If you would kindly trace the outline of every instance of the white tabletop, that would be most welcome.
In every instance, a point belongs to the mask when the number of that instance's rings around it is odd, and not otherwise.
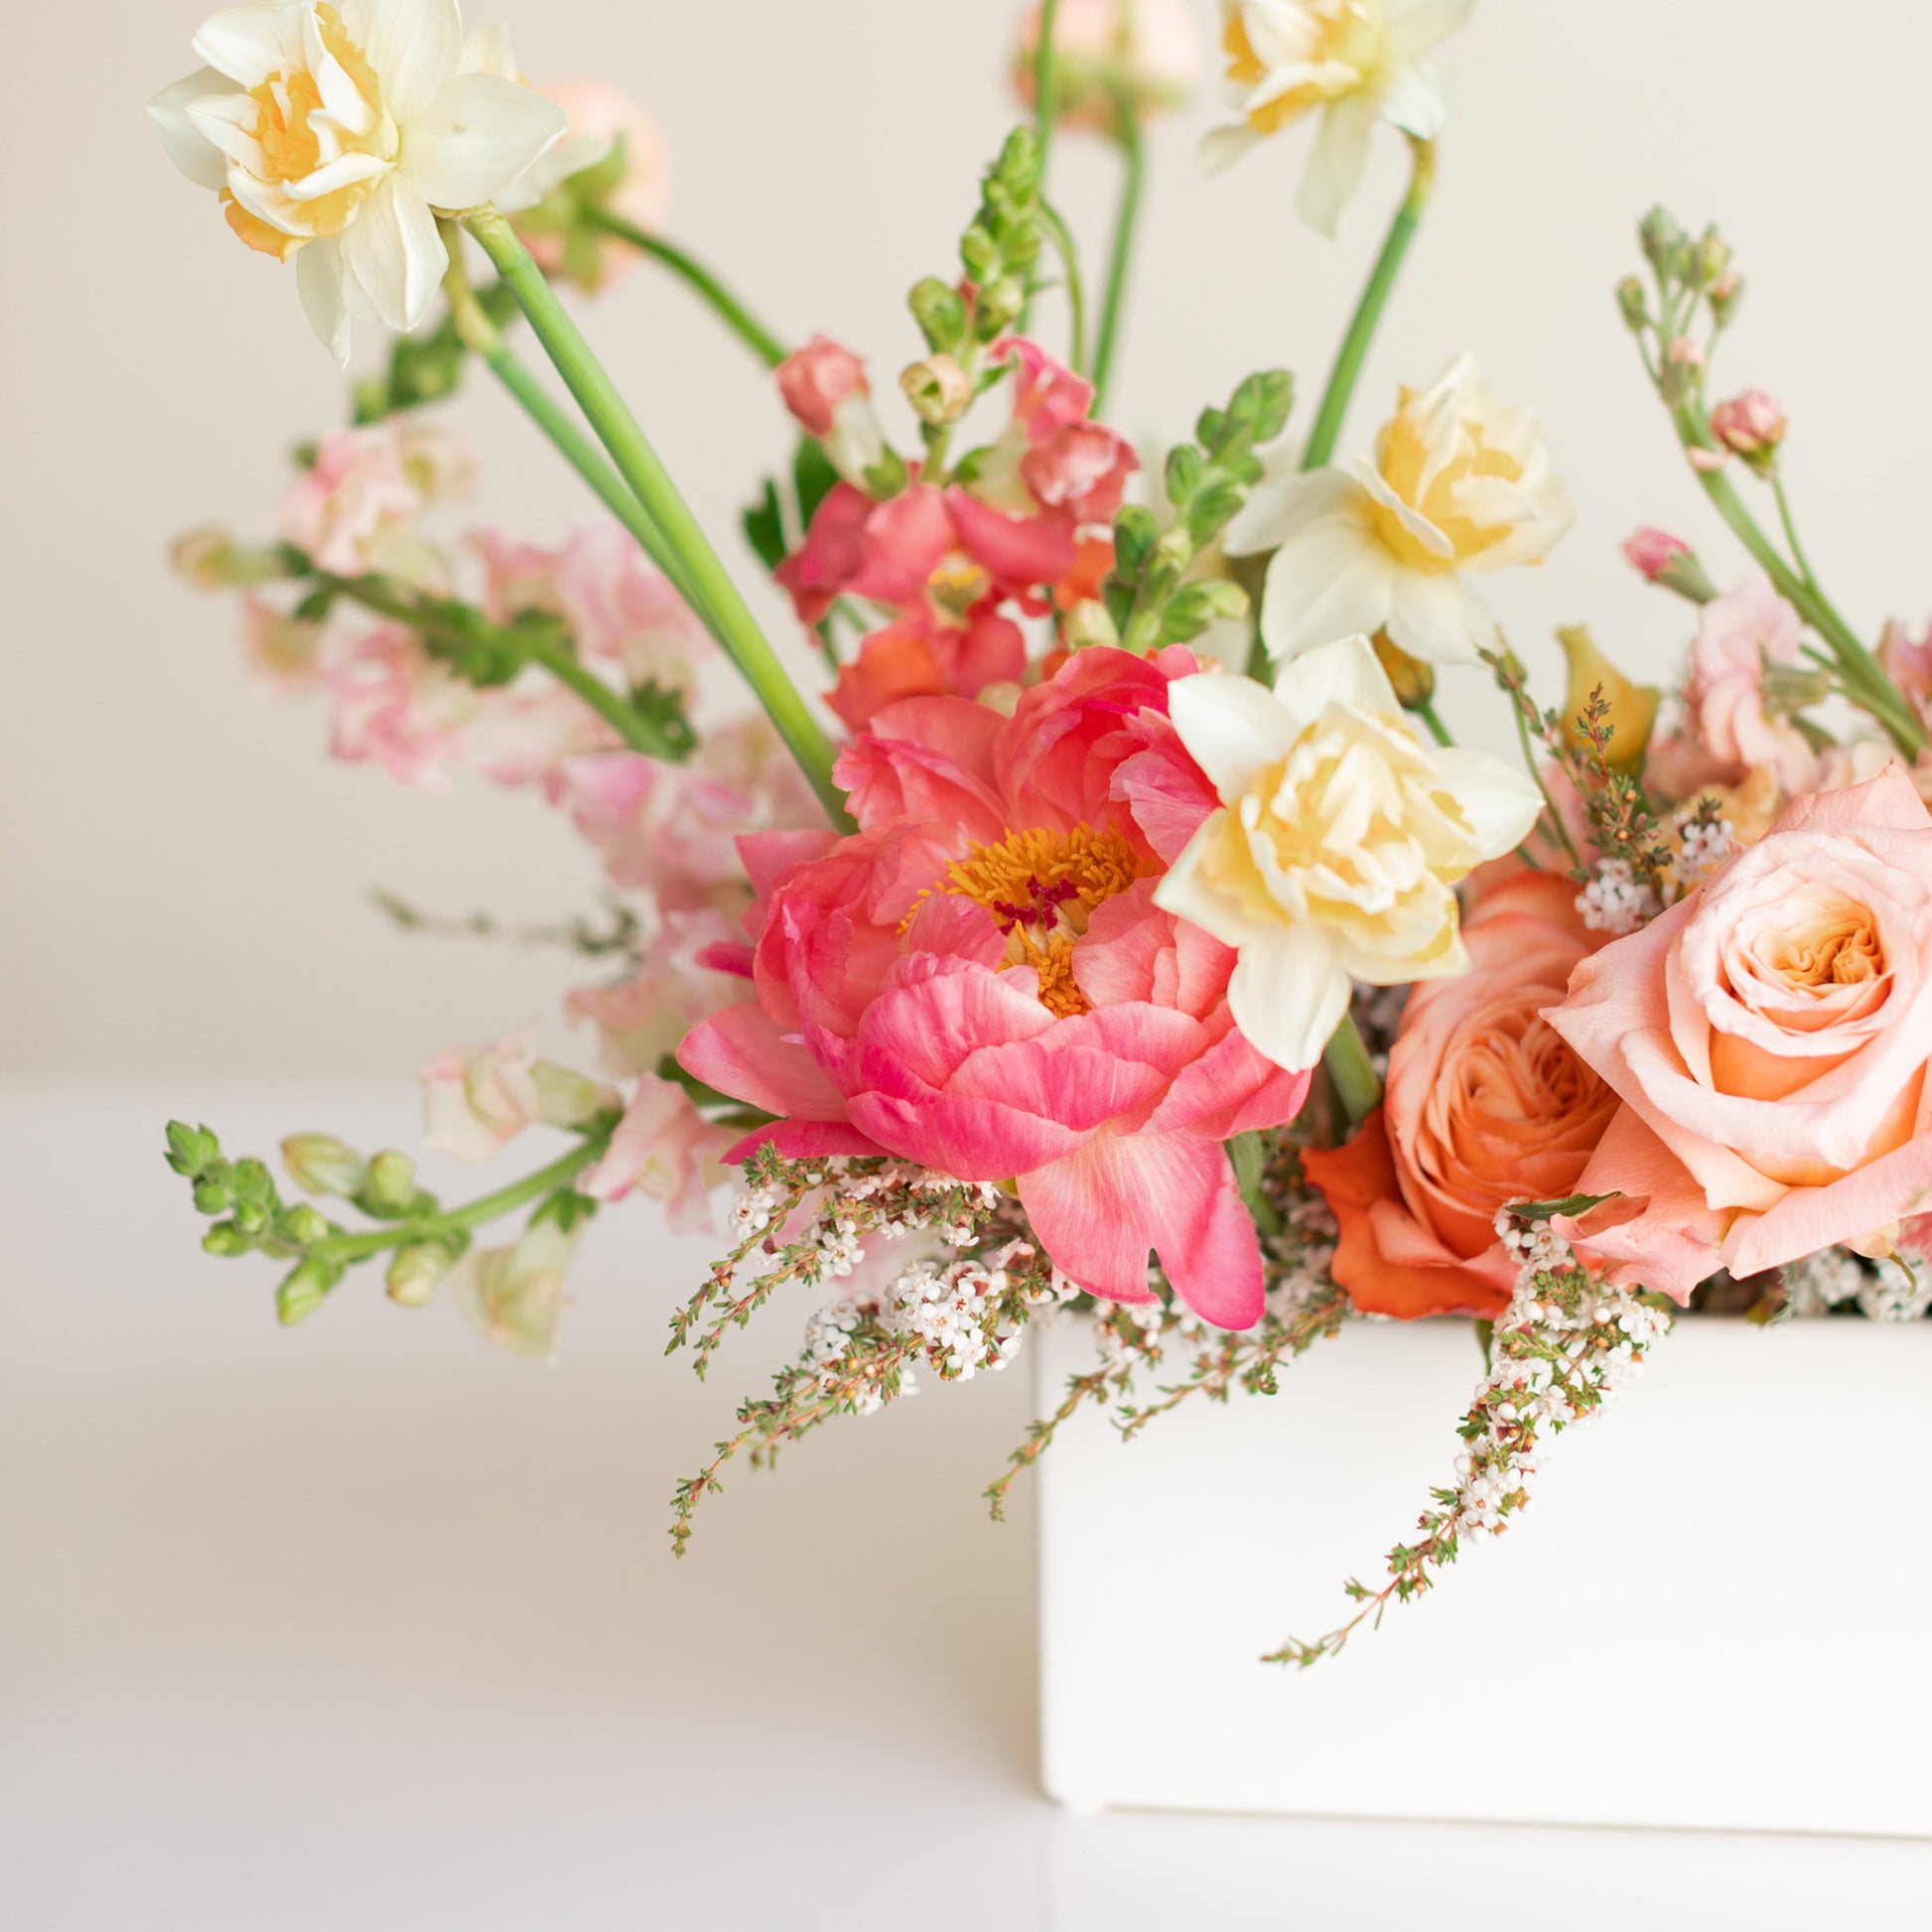
[[[203,1259],[186,1193],[157,1152],[168,1111],[206,1116],[238,1154],[302,1125],[409,1144],[409,1094],[12,1093],[0,1114],[0,1925],[23,1932],[336,1932],[779,1925],[793,1932],[879,1923],[979,1932],[1116,1932],[1229,1924],[1473,1927],[1507,1919],[1589,1927],[1918,1928],[1932,1922],[1932,1846],[1059,1813],[1035,1784],[1032,1514],[1024,1486],[1006,1527],[989,1524],[977,1495],[1025,1425],[1021,1374],[930,1392],[894,1415],[836,1426],[707,1503],[689,1562],[669,1560],[666,1497],[796,1335],[805,1311],[780,1306],[728,1347],[708,1387],[661,1351],[667,1310],[697,1280],[706,1246],[666,1240],[647,1207],[612,1214],[589,1240],[558,1367],[539,1369],[489,1352],[446,1309],[405,1314],[362,1276],[297,1333],[273,1325],[271,1266]]]

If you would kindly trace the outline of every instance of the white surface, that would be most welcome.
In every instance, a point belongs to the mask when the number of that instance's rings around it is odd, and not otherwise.
[[[0,365],[10,372],[0,542],[11,564],[0,669],[0,896],[7,937],[0,1067],[401,1074],[453,1040],[500,1032],[551,1006],[572,973],[554,959],[397,942],[361,899],[379,882],[444,910],[554,918],[585,898],[592,867],[557,814],[477,783],[444,798],[400,794],[375,771],[331,766],[316,707],[268,702],[245,688],[232,613],[170,580],[165,546],[190,523],[264,528],[294,445],[340,419],[344,387],[298,312],[291,272],[247,252],[160,155],[140,103],[193,65],[188,40],[214,0],[14,1],[0,72],[0,163],[17,191],[0,211],[13,277],[0,316]],[[1486,0],[1445,54],[1455,83],[1438,194],[1368,366],[1342,450],[1362,449],[1401,380],[1427,381],[1460,348],[1476,351],[1501,398],[1537,407],[1581,517],[1549,566],[1484,581],[1513,643],[1543,679],[1556,676],[1552,625],[1585,620],[1631,668],[1660,673],[1688,639],[1684,607],[1635,583],[1614,547],[1639,522],[1681,527],[1726,579],[1742,564],[1678,458],[1611,305],[1643,207],[1661,196],[1688,221],[1723,216],[1750,283],[1720,379],[1771,386],[1793,414],[1787,465],[1809,551],[1847,617],[1870,637],[1887,614],[1922,621],[1932,598],[1924,541],[1932,388],[1920,375],[1932,296],[1932,230],[1922,217],[1932,7],[1910,0],[1822,9],[1815,0]],[[1013,116],[998,76],[1017,0],[555,0],[524,7],[471,0],[471,18],[512,17],[520,59],[539,76],[596,70],[632,89],[666,119],[677,172],[672,233],[710,258],[785,334],[825,329],[868,354],[889,411],[916,343],[902,301],[915,278],[946,269],[984,165]],[[1280,362],[1299,372],[1303,425],[1401,188],[1401,142],[1388,136],[1335,244],[1301,229],[1291,210],[1308,137],[1289,137],[1212,183],[1191,166],[1207,103],[1156,134],[1142,272],[1116,392],[1121,427],[1170,438],[1250,369]],[[735,565],[737,510],[788,444],[778,405],[750,358],[666,278],[645,269],[586,313],[586,326]],[[548,541],[588,513],[588,498],[488,383],[474,382],[451,417],[482,446],[487,474],[477,515]],[[1096,142],[1066,141],[1056,182],[1096,279],[1118,172]],[[1449,722],[1505,748],[1508,721],[1478,674],[1444,680]],[[781,638],[796,629],[759,589]]]
[[[665,1498],[802,1318],[782,1308],[731,1346],[707,1390],[660,1354],[666,1309],[693,1279],[702,1248],[665,1242],[647,1214],[617,1216],[593,1232],[560,1366],[548,1373],[488,1354],[444,1311],[404,1315],[360,1280],[303,1331],[283,1335],[269,1318],[270,1272],[196,1255],[191,1211],[156,1151],[167,1111],[207,1115],[239,1151],[301,1123],[395,1140],[413,1125],[406,1093],[241,1095],[206,1088],[86,1099],[15,1092],[0,1109],[0,1921],[8,1932],[507,1932],[903,1925],[948,1932],[1168,1932],[1196,1925],[1372,1926],[1490,1927],[1509,1898],[1576,1932],[1749,1926],[1756,1932],[1923,1927],[1932,1854],[1897,1844],[1117,1815],[1069,1818],[1035,1786],[1032,1494],[1023,1483],[1005,1529],[987,1524],[975,1496],[1023,1429],[1029,1390],[1020,1373],[929,1394],[897,1415],[835,1429],[712,1501],[685,1566],[664,1555]],[[1197,1632],[1149,1628],[1143,1669],[1205,1669]],[[1923,1605],[1872,1600],[1861,1628],[1799,1634],[1851,1644]],[[1580,1657],[1628,1654],[1631,1639],[1594,1631]]]
[[[1547,1450],[1533,1508],[1504,1538],[1469,1543],[1436,1589],[1306,1672],[1256,1665],[1291,1632],[1311,1640],[1347,1618],[1343,1578],[1385,1583],[1381,1553],[1410,1533],[1431,1487],[1453,1483],[1454,1427],[1481,1372],[1468,1323],[1352,1324],[1284,1374],[1282,1394],[1178,1411],[1128,1448],[1090,1411],[1040,1464],[1043,1765],[1047,1789],[1067,1801],[1364,1816],[1932,1836],[1932,1683],[1915,1606],[1932,1594],[1932,1562],[1921,1534],[1932,1507],[1932,1323],[1800,1322],[1762,1333],[1737,1320],[1681,1323],[1631,1390]],[[1046,1337],[1037,1355],[1043,1408],[1093,1359],[1090,1336],[1072,1325]],[[1185,1642],[1184,1669],[1150,1668],[1149,1632]]]

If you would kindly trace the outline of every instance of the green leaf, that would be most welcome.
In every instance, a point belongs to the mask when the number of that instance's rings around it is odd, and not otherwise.
[[[838,473],[820,444],[812,438],[802,437],[794,457],[793,479],[801,529],[808,529],[819,507],[839,481]]]
[[[762,480],[760,498],[743,512],[742,526],[750,546],[767,572],[775,571],[788,552],[782,515],[775,483],[769,478]]]
[[[1603,1195],[1577,1194],[1557,1200],[1512,1203],[1508,1210],[1513,1216],[1526,1221],[1548,1220],[1560,1216],[1571,1218],[1579,1217],[1611,1200],[1622,1197],[1617,1192]]]

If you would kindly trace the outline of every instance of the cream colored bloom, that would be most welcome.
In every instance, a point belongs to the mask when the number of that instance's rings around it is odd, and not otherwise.
[[[1438,65],[1424,57],[1467,21],[1476,0],[1222,0],[1229,96],[1243,117],[1239,124],[1210,132],[1202,146],[1202,163],[1212,171],[1228,165],[1257,143],[1312,111],[1321,113],[1320,128],[1298,195],[1298,210],[1311,226],[1329,235],[1365,174],[1374,124],[1382,118],[1419,139],[1434,139],[1447,117],[1447,80]]]
[[[519,213],[535,207],[564,182],[604,162],[615,146],[614,140],[567,131],[542,151],[516,179],[491,195],[492,204],[503,213]],[[492,75],[529,89],[532,84],[517,63],[507,25],[498,24],[471,31],[464,39],[461,72]]]
[[[1216,787],[1223,806],[1207,820],[1157,889],[1156,903],[1238,949],[1228,1000],[1237,1026],[1260,1051],[1292,1071],[1311,1067],[1348,1008],[1352,978],[1381,986],[1449,977],[1467,970],[1453,886],[1479,864],[1508,852],[1530,832],[1541,807],[1531,780],[1485,753],[1437,747],[1423,738],[1402,711],[1367,638],[1358,635],[1300,656],[1283,670],[1273,693],[1250,679],[1203,673],[1171,686],[1172,715],[1182,741]]]
[[[1382,631],[1412,656],[1440,663],[1467,663],[1500,643],[1495,623],[1465,577],[1543,560],[1575,520],[1569,488],[1551,471],[1540,425],[1532,411],[1497,405],[1471,356],[1463,354],[1424,391],[1401,389],[1397,413],[1378,433],[1375,457],[1352,468],[1269,476],[1230,527],[1225,548],[1237,555],[1274,550],[1261,616],[1261,633],[1272,655],[1285,659],[1348,633]]]
[[[584,1226],[580,1220],[568,1232],[549,1216],[532,1223],[511,1247],[483,1251],[472,1250],[449,1276],[448,1289],[459,1310],[490,1343],[511,1353],[546,1362],[556,1359],[556,1330],[566,1307],[565,1286]]]
[[[154,98],[149,107],[170,157],[190,179],[220,194],[231,228],[248,247],[297,264],[300,294],[313,327],[339,359],[346,359],[352,317],[407,331],[424,320],[448,263],[434,214],[479,207],[517,181],[565,129],[564,113],[537,94],[500,75],[462,71],[463,36],[457,0],[272,1],[223,9],[208,18],[193,43],[206,66]]]

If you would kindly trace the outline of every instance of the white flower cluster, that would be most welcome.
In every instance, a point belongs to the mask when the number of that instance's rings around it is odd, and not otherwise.
[[[1629,861],[1608,858],[1599,864],[1595,878],[1581,892],[1575,905],[1588,928],[1621,937],[1639,930],[1663,908],[1653,888],[1637,881]]]
[[[1932,1269],[1922,1263],[1914,1269],[1893,1258],[1868,1263],[1843,1248],[1829,1248],[1787,1268],[1783,1275],[1791,1317],[1818,1318],[1854,1302],[1868,1319],[1884,1321],[1906,1321],[1924,1318],[1932,1311]]]
[[[1688,815],[1679,824],[1680,848],[1672,860],[1671,875],[1676,898],[1680,899],[1699,890],[1719,867],[1737,849],[1733,827],[1726,819],[1704,825]]]
[[[1521,1266],[1514,1299],[1495,1328],[1498,1362],[1477,1389],[1470,1413],[1483,1427],[1457,1461],[1459,1531],[1470,1535],[1497,1534],[1507,1527],[1506,1515],[1527,1505],[1538,1471],[1536,1444],[1604,1406],[1639,1374],[1647,1352],[1668,1330],[1670,1317],[1626,1292],[1602,1288],[1569,1308],[1548,1291],[1550,1278],[1576,1271],[1574,1255],[1546,1222],[1519,1228],[1506,1209],[1497,1216],[1497,1232]],[[1558,1351],[1557,1358],[1512,1350],[1510,1337],[1526,1335]]]

